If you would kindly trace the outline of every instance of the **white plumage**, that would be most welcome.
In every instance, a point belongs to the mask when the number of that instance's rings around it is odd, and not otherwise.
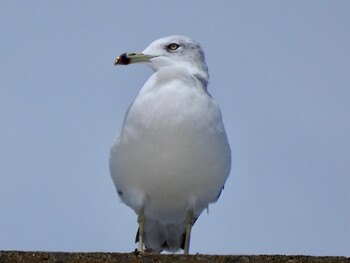
[[[118,57],[115,64],[125,64],[143,62],[149,65],[155,72],[145,83],[127,111],[121,132],[112,145],[110,153],[110,173],[121,200],[135,211],[138,216],[139,230],[137,238],[139,249],[154,252],[165,250],[175,251],[182,248],[188,253],[191,227],[202,212],[211,203],[216,201],[230,172],[231,158],[229,145],[223,124],[219,107],[207,91],[208,73],[204,58],[204,54],[199,44],[184,36],[171,36],[154,41],[141,53],[125,53]]]

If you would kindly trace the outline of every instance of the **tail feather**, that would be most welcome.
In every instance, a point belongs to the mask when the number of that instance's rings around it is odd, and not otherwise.
[[[184,225],[181,227],[179,226],[169,225],[165,226],[159,223],[160,222],[153,221],[152,224],[147,224],[146,220],[144,237],[145,243],[145,250],[152,253],[160,253],[164,250],[175,251],[179,249],[184,250],[185,246],[186,231]],[[135,243],[139,242],[140,229],[138,227],[135,238]],[[184,230],[181,235],[178,234],[181,228]],[[195,223],[198,218],[194,218],[193,225]]]

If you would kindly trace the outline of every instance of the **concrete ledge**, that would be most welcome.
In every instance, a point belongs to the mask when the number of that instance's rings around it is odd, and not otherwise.
[[[307,256],[267,255],[254,255],[250,256],[236,255],[227,255],[223,256],[217,255],[203,255],[199,254],[195,255],[156,255],[132,253],[77,253],[55,252],[38,252],[8,251],[0,251],[0,263],[11,262],[18,262],[49,263],[53,262],[58,263],[69,262],[67,263],[94,262],[102,262],[106,263],[113,262],[130,262],[134,263],[143,262],[151,263],[156,262],[161,262],[165,263],[172,262],[181,262],[224,263],[232,262],[237,263],[245,263],[249,262],[258,263],[265,263],[269,262],[277,263],[282,262],[295,263],[299,263],[303,262],[308,263],[326,263],[345,262],[350,263],[350,258],[344,257],[325,257]]]

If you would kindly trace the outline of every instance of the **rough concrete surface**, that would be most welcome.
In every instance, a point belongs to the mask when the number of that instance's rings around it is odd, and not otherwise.
[[[203,255],[199,254],[195,255],[157,255],[133,253],[77,253],[55,252],[38,252],[8,251],[0,251],[0,263],[9,262],[15,262],[52,263],[62,263],[66,262],[70,263],[85,262],[127,262],[138,263],[144,262],[148,263],[159,262],[165,263],[172,262],[190,262],[226,263],[230,262],[241,263],[245,263],[249,262],[256,263],[263,263],[270,262],[277,263],[281,262],[296,263],[304,262],[307,263],[315,262],[320,263],[350,262],[350,258],[344,257],[326,257],[306,256],[270,255],[253,255],[249,256],[237,255],[227,255],[223,256],[217,255]]]

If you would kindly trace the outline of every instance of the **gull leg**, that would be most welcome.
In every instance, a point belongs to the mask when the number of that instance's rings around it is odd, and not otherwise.
[[[145,220],[144,213],[144,209],[142,208],[140,212],[140,213],[137,218],[137,222],[139,227],[139,233],[138,231],[139,237],[138,235],[139,247],[139,252],[144,253],[144,228]]]
[[[194,213],[192,208],[191,207],[188,211],[186,219],[185,232],[185,239],[184,254],[189,254],[190,239],[192,227],[194,222]]]

